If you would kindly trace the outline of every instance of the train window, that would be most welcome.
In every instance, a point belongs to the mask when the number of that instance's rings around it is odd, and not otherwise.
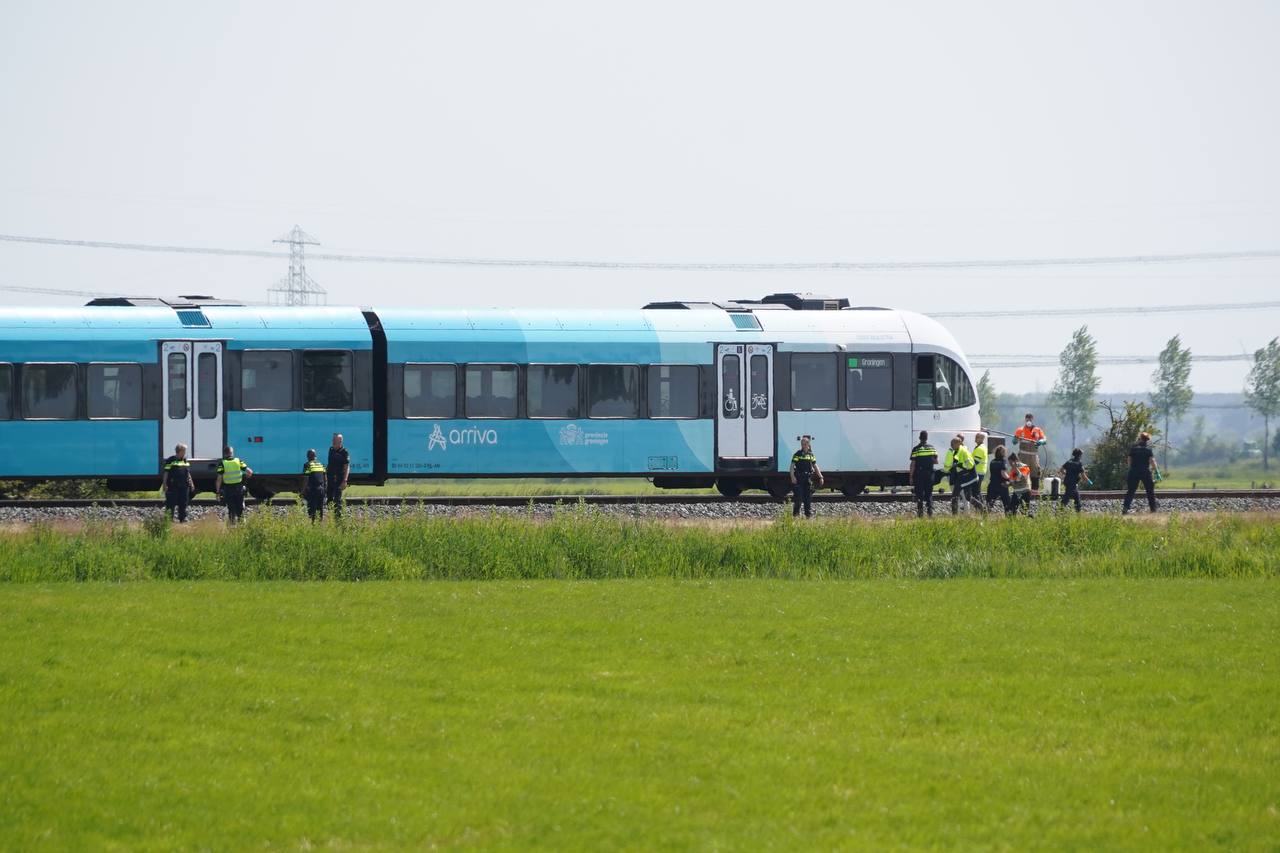
[[[215,419],[218,415],[218,379],[217,356],[214,352],[202,352],[197,357],[197,414],[200,419]]]
[[[699,411],[699,368],[695,365],[655,365],[648,366],[648,402],[650,418],[697,418]]]
[[[188,357],[186,353],[176,352],[170,352],[167,358],[168,395],[167,406],[169,419],[186,419],[188,412]]]
[[[74,364],[55,363],[51,364],[25,364],[22,371],[23,412],[26,419],[75,419],[77,415],[77,370]]]
[[[792,353],[791,358],[791,397],[793,410],[832,410],[836,409],[837,387],[836,361],[833,353]]]
[[[9,364],[0,364],[0,420],[8,420],[12,418],[13,374],[13,366]]]
[[[764,355],[752,355],[749,360],[749,396],[751,417],[757,419],[767,418],[770,410],[769,399],[769,358]]]
[[[976,404],[976,395],[971,382],[961,365],[948,357],[940,355],[921,355],[916,357],[916,409],[952,409],[969,407]]]
[[[303,408],[309,410],[348,410],[352,408],[353,396],[353,354],[349,351],[331,351],[314,350],[302,352],[302,398]]]
[[[532,364],[527,367],[526,380],[527,411],[530,418],[575,418],[579,417],[578,392],[578,367],[574,365],[544,365]]]
[[[87,408],[89,419],[140,419],[142,412],[142,387],[141,366],[137,364],[106,364],[90,363],[87,370],[88,390]]]
[[[518,387],[518,374],[516,365],[500,364],[470,364],[466,366],[465,385],[466,418],[515,418],[518,413],[517,397]]]
[[[851,410],[890,410],[893,402],[892,358],[890,354],[869,354],[859,353],[846,356],[846,405]]]
[[[456,413],[456,366],[452,364],[406,364],[404,368],[403,390],[404,400],[404,413],[406,418],[454,418]]]
[[[588,416],[594,418],[636,418],[639,414],[639,367],[634,365],[589,365],[588,370]]]
[[[721,404],[721,415],[723,419],[729,420],[738,419],[741,415],[741,402],[738,398],[741,392],[741,379],[740,356],[732,354],[724,355],[721,361],[721,384],[723,389]]]
[[[243,410],[285,411],[293,409],[293,355],[290,351],[268,350],[244,350],[241,357],[241,400]]]

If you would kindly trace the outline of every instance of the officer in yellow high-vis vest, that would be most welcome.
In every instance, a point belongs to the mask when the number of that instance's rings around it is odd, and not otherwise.
[[[245,487],[245,480],[253,474],[252,469],[235,455],[233,446],[224,447],[224,457],[218,462],[215,470],[217,474],[216,489],[219,497],[226,503],[229,523],[235,524],[241,519],[244,511]]]

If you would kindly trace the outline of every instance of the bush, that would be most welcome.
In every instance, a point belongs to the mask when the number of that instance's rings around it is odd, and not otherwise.
[[[1110,401],[1100,401],[1099,406],[1107,415],[1110,422],[1108,428],[1093,446],[1087,466],[1095,486],[1100,489],[1120,489],[1126,485],[1126,475],[1129,466],[1128,451],[1137,442],[1139,433],[1145,431],[1149,432],[1153,439],[1161,433],[1154,427],[1155,411],[1152,407],[1139,402],[1124,401],[1123,414],[1118,414]]]

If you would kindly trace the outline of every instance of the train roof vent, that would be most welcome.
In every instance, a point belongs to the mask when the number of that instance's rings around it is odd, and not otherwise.
[[[764,297],[759,301],[763,304],[775,304],[784,305],[794,310],[838,310],[851,307],[848,298],[840,298],[817,295],[809,293],[775,293]]]
[[[761,330],[761,326],[758,320],[752,313],[746,312],[731,312],[729,315],[736,329],[747,331],[757,331]]]
[[[210,328],[211,324],[204,312],[198,309],[196,310],[176,310],[176,314],[179,320],[184,327],[193,328]]]

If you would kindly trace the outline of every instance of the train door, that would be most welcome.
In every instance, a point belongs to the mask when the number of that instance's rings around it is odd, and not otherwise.
[[[219,459],[225,442],[223,384],[223,345],[219,342],[191,341],[169,341],[161,344],[163,396],[164,406],[162,421],[162,457],[171,454],[175,445],[181,442],[188,445],[188,457],[192,459]]]
[[[718,457],[722,459],[767,459],[773,457],[776,445],[774,399],[772,384],[774,347],[769,344],[722,344],[717,346],[718,404],[716,422]]]

